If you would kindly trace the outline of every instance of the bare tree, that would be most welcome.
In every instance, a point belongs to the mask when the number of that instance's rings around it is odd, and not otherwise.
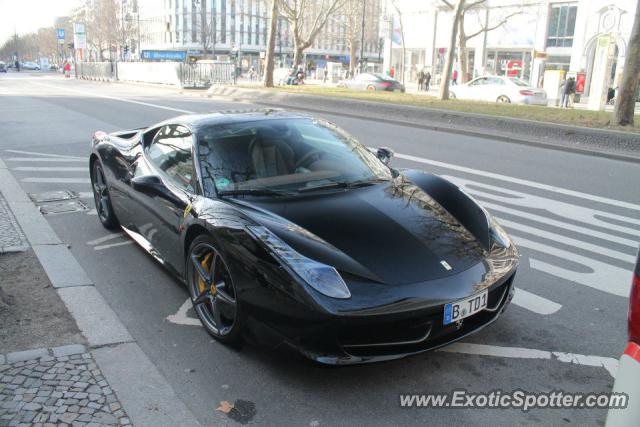
[[[266,87],[273,87],[274,85],[273,77],[274,69],[274,65],[275,45],[278,20],[279,16],[278,8],[279,0],[271,0],[270,22],[269,26],[267,47],[265,57],[265,68],[263,80],[263,85]]]
[[[86,22],[87,44],[97,51],[99,61],[105,61],[105,51],[107,51],[109,59],[113,59],[111,53],[117,45],[118,29],[121,26],[117,16],[117,5],[115,0],[85,0],[84,7],[80,8],[78,14],[75,18],[76,22]]]
[[[280,10],[283,17],[287,19],[291,27],[294,44],[294,67],[298,67],[302,63],[304,51],[313,44],[318,34],[325,25],[330,17],[341,5],[344,0],[280,0]]]
[[[406,49],[403,24],[402,18],[402,14],[395,0],[392,0],[392,4],[397,13],[399,22],[401,39],[401,50],[402,54],[401,61],[400,80],[404,85],[405,81],[405,71],[406,53]]]
[[[465,30],[465,18],[468,12],[472,10],[477,10],[482,7],[488,14],[487,6],[487,0],[478,0],[471,3],[466,4],[459,19],[458,34],[458,62],[460,70],[460,75],[461,83],[466,83],[468,80],[469,71],[466,53],[466,45],[469,40],[481,34],[492,31],[506,24],[510,18],[523,13],[521,9],[505,16],[497,22],[491,25],[486,22],[480,22],[480,29],[468,35]]]
[[[614,124],[621,126],[634,126],[634,120],[636,96],[640,79],[640,0],[638,0],[636,7],[636,12],[632,31],[628,45],[622,79],[615,104],[614,117]]]
[[[458,0],[455,5],[447,0],[440,0],[449,10],[453,11],[453,20],[445,63],[441,78],[439,93],[439,100],[449,100],[449,90],[450,76],[452,71],[455,53],[457,33],[458,33],[460,18],[463,14],[466,3],[466,0]],[[473,3],[484,1],[482,0],[478,0]]]

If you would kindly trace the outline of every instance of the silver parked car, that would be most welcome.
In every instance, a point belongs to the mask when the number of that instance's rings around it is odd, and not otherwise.
[[[338,83],[338,87],[360,90],[377,91],[394,91],[405,92],[405,86],[398,81],[388,76],[374,73],[362,73],[349,80],[343,80]]]
[[[450,93],[452,98],[481,101],[505,103],[513,103],[535,105],[547,105],[547,97],[546,92],[542,89],[535,88],[523,81],[514,77],[492,76],[484,76],[476,78],[465,84],[450,86]]]

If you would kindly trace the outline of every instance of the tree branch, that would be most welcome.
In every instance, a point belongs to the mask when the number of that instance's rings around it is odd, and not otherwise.
[[[484,32],[488,32],[496,29],[507,23],[508,20],[512,17],[523,13],[522,11],[518,11],[504,17],[500,22],[492,26],[484,27],[484,25],[481,25],[481,29],[477,31],[476,32],[465,36],[465,40],[467,41],[472,38],[475,37]]]

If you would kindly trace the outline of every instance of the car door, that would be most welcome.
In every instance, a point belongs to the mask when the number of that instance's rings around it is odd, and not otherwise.
[[[513,99],[506,86],[505,82],[502,78],[498,77],[487,77],[487,83],[484,88],[483,100],[490,102],[495,102],[499,97],[503,95],[507,95],[511,99]]]
[[[485,100],[486,94],[486,87],[488,80],[486,77],[479,77],[472,81],[467,84],[466,92],[466,96],[463,98],[474,100]]]
[[[150,142],[144,145],[142,156],[138,159],[132,180],[132,191],[136,196],[132,197],[138,208],[135,223],[137,230],[159,254],[162,259],[182,274],[183,261],[179,248],[180,238],[180,229],[184,220],[185,212],[195,196],[196,180],[193,161],[193,148],[194,136],[188,128],[179,124],[170,124],[162,127]]]

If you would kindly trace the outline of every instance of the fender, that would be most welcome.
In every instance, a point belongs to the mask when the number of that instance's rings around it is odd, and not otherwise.
[[[490,227],[486,212],[478,203],[456,185],[434,174],[415,170],[406,170],[401,173],[408,178],[417,186],[424,191],[444,208],[466,228],[471,232],[486,250],[490,251],[491,246]]]

